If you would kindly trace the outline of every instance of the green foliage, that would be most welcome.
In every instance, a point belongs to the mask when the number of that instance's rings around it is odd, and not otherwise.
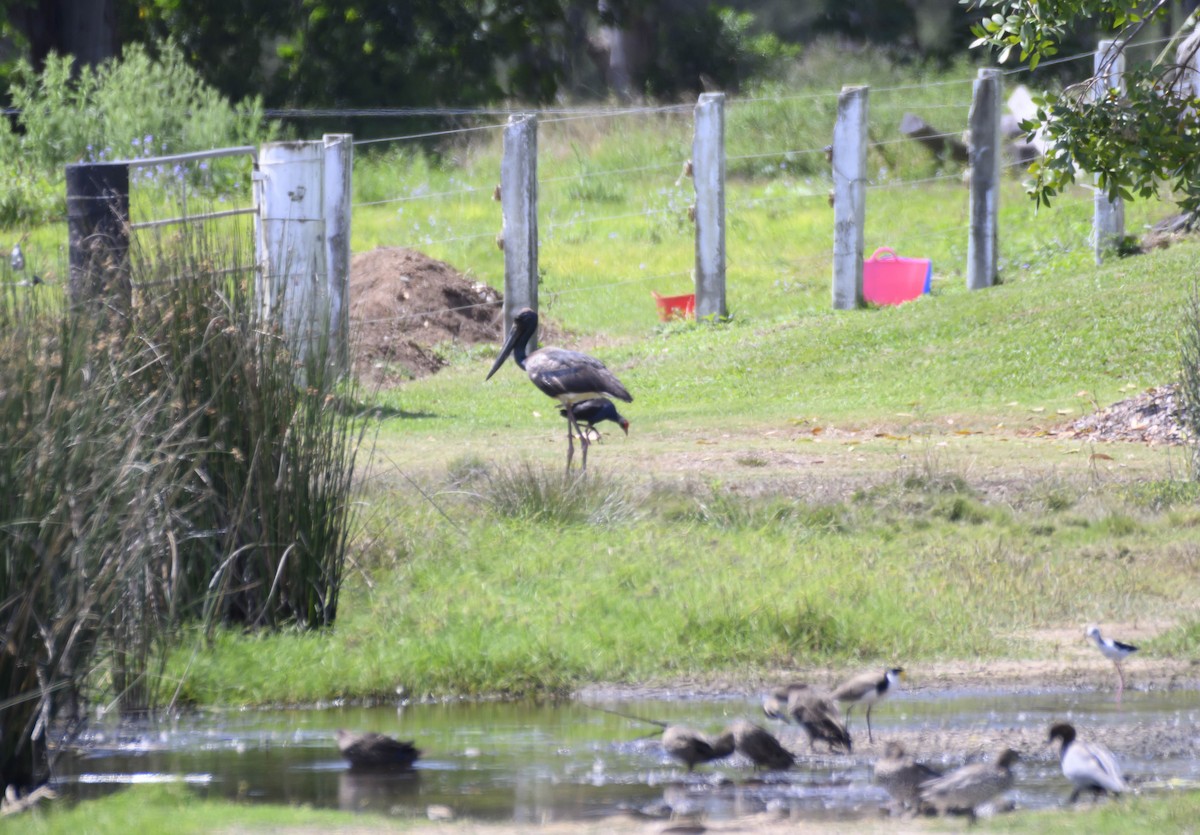
[[[14,70],[9,91],[13,106],[20,111],[18,131],[0,119],[0,180],[15,184],[0,195],[0,225],[45,221],[65,213],[64,165],[84,161],[101,162],[254,143],[270,137],[273,129],[262,116],[261,100],[253,99],[234,107],[187,65],[175,43],[162,44],[157,58],[137,44],[127,47],[122,57],[96,68],[75,66],[73,58],[51,55],[39,74],[24,60]],[[230,184],[219,178],[214,184],[219,189]]]
[[[1028,132],[1041,131],[1050,148],[1043,161],[1033,164],[1030,193],[1038,203],[1046,205],[1083,172],[1091,172],[1110,199],[1154,196],[1164,187],[1173,193],[1181,208],[1188,212],[1200,211],[1200,163],[1194,150],[1200,139],[1200,99],[1179,85],[1176,66],[1162,59],[1170,52],[1170,46],[1148,67],[1133,67],[1124,74],[1123,89],[1106,88],[1103,74],[1041,99],[1036,116],[1021,125]],[[1014,55],[1034,69],[1043,58],[1054,56],[1072,26],[1083,19],[1098,19],[1103,31],[1111,31],[1119,45],[1127,44],[1149,21],[1166,14],[1165,2],[1150,6],[1131,0],[1073,0],[1049,5],[1031,0],[982,0],[977,7],[991,11],[974,26],[975,45],[996,49],[1001,64]]]

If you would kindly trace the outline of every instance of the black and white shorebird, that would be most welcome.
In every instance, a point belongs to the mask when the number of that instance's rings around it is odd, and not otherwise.
[[[885,747],[885,755],[874,763],[873,782],[885,789],[894,800],[903,807],[918,808],[920,804],[920,785],[943,776],[941,772],[915,760],[898,742],[890,741]]]
[[[19,241],[12,247],[10,258],[10,266],[14,272],[21,272],[25,266],[25,260]]]
[[[586,430],[589,434],[594,433],[595,440],[600,441],[601,435],[595,424],[605,421],[611,421],[615,423],[628,435],[630,422],[619,413],[612,401],[607,398],[597,398],[576,403],[574,409],[574,415],[577,425],[586,425]],[[566,407],[561,407],[559,411],[561,416],[567,417]]]
[[[869,743],[873,741],[870,720],[871,710],[874,704],[887,696],[903,677],[904,672],[903,668],[890,668],[881,673],[869,672],[856,676],[845,682],[833,691],[832,698],[837,701],[847,703],[846,714],[847,723],[853,707],[858,704],[865,704]]]
[[[920,785],[920,799],[934,808],[938,814],[953,813],[967,814],[973,821],[975,817],[975,809],[995,796],[1011,788],[1013,781],[1012,765],[1019,759],[1018,753],[1011,749],[1005,749],[991,762],[965,765],[940,777],[929,780]]]
[[[1101,653],[1107,658],[1113,662],[1119,676],[1117,693],[1118,698],[1123,691],[1125,684],[1121,661],[1138,651],[1138,647],[1133,645],[1102,636],[1098,626],[1092,625],[1086,628],[1086,636],[1094,641]]]
[[[337,744],[341,754],[349,763],[352,769],[367,770],[402,770],[411,768],[422,752],[414,746],[414,742],[397,740],[383,734],[372,732],[357,733],[342,729],[336,731]]]
[[[768,717],[786,722],[793,722],[802,728],[808,738],[810,750],[815,750],[815,742],[819,740],[826,743],[831,753],[835,748],[850,754],[852,747],[851,739],[842,721],[838,708],[828,694],[818,688],[802,683],[794,683],[771,690],[763,700],[763,711]]]
[[[1056,740],[1060,742],[1060,757],[1062,773],[1072,782],[1074,787],[1067,803],[1074,803],[1082,791],[1092,791],[1095,798],[1104,793],[1119,794],[1128,791],[1130,787],[1124,778],[1113,753],[1101,743],[1078,740],[1073,726],[1066,723],[1057,723],[1050,728],[1048,741],[1052,744]]]
[[[537,332],[538,320],[536,312],[525,307],[516,314],[508,337],[486,378],[493,376],[510,354],[538,389],[559,401],[566,412],[566,417],[569,425],[567,467],[569,472],[574,452],[574,435],[579,434],[582,451],[582,469],[586,470],[587,453],[589,441],[577,424],[574,408],[578,403],[606,396],[632,403],[632,396],[612,372],[600,361],[584,353],[553,347],[544,347],[527,353],[527,345]]]

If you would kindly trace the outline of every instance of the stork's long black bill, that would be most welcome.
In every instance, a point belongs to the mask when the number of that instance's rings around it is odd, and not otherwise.
[[[514,327],[510,332],[510,334],[494,364],[485,379],[485,381],[491,378],[507,359],[515,347],[520,336],[519,329]]]

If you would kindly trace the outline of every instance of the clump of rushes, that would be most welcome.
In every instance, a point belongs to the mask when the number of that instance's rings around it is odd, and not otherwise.
[[[300,360],[285,337],[258,317],[247,236],[191,233],[135,248],[133,275],[136,302],[120,328],[65,309],[47,293],[9,286],[0,305],[0,440],[0,528],[4,557],[0,578],[0,784],[22,786],[37,783],[48,770],[46,745],[53,721],[70,713],[99,690],[128,710],[163,704],[176,690],[157,675],[180,625],[190,623],[318,627],[334,621],[352,521],[349,501],[354,466],[368,423],[342,404],[355,401],[353,385],[339,378],[324,344],[312,345]]]

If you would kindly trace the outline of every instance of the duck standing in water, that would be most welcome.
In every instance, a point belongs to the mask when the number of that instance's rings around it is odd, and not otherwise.
[[[920,785],[943,776],[941,772],[917,761],[907,753],[900,743],[892,741],[887,743],[884,756],[875,763],[873,771],[873,782],[886,790],[898,804],[904,807],[918,808],[920,804]]]
[[[975,809],[995,796],[1011,788],[1013,781],[1012,765],[1019,759],[1018,753],[1011,749],[1004,749],[991,763],[978,763],[966,765],[944,775],[921,784],[919,788],[921,800],[929,804],[940,814],[950,812],[967,814],[973,821],[975,817]]]
[[[352,769],[370,769],[374,770],[393,769],[399,770],[411,768],[421,754],[412,741],[403,741],[378,733],[370,732],[358,733],[339,728],[336,733],[337,744],[341,754],[349,763]]]
[[[734,735],[729,731],[713,738],[684,725],[668,724],[662,733],[662,746],[668,755],[686,765],[689,772],[693,771],[695,765],[709,762],[729,756],[735,749]]]

